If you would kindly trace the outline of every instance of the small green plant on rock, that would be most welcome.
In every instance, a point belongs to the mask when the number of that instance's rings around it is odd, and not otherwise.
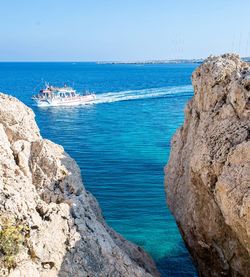
[[[29,233],[29,227],[21,222],[17,220],[13,220],[6,218],[1,218],[0,221],[0,266],[1,264],[5,267],[9,269],[15,267],[16,263],[15,259],[17,254],[18,254],[22,245],[26,243],[27,237]]]

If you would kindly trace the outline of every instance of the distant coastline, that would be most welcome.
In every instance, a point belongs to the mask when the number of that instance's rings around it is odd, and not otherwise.
[[[203,59],[173,59],[171,60],[154,60],[136,61],[106,61],[96,62],[99,64],[167,64],[191,63],[202,63],[203,61]]]
[[[199,63],[197,64],[203,63],[204,59],[172,59],[168,60],[154,60],[136,61],[100,61],[96,63],[98,64],[168,64],[193,63]],[[250,62],[250,57],[242,57],[242,60],[247,61],[245,62]]]

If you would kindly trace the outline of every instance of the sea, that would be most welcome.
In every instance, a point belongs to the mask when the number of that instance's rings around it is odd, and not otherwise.
[[[127,239],[139,245],[152,256],[162,276],[169,276],[173,277],[182,276],[197,276],[197,272],[187,249],[182,239],[174,219],[166,205],[166,196],[164,190],[164,168],[169,158],[172,136],[184,121],[184,108],[189,99],[193,96],[193,89],[191,83],[191,74],[198,65],[190,63],[180,64],[106,64],[75,62],[45,62],[13,63],[0,63],[0,91],[15,96],[33,109],[42,136],[62,145],[66,151],[76,160],[81,169],[84,185],[98,200],[108,224]],[[69,107],[36,107],[30,97],[44,87],[44,81],[56,86],[70,85],[80,92],[88,91],[96,93],[97,98],[92,105]]]

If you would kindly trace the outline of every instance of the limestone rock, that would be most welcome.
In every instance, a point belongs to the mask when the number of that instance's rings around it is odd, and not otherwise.
[[[159,276],[153,261],[141,248],[125,240],[108,226],[105,222],[98,204],[93,196],[85,190],[81,179],[80,170],[76,163],[69,155],[65,153],[63,148],[46,139],[42,139],[35,121],[33,112],[27,107],[15,98],[0,93],[0,211],[1,217],[5,216],[12,217],[28,225],[30,229],[28,240],[22,247],[15,259],[17,266],[9,272],[1,263],[0,276],[7,276],[18,277],[25,276],[40,277],[57,276],[89,276],[93,277],[110,276]]]
[[[249,276],[250,272],[250,140],[250,65],[244,62],[236,55],[228,54],[218,57],[210,57],[193,73],[192,78],[194,89],[194,96],[187,105],[185,112],[185,123],[176,133],[172,140],[172,146],[170,158],[165,171],[165,184],[168,204],[176,220],[183,237],[198,267],[201,276]]]

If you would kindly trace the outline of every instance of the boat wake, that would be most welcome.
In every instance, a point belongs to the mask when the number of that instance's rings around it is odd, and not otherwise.
[[[138,90],[132,90],[116,92],[110,92],[106,93],[96,94],[96,99],[90,102],[92,104],[109,103],[123,101],[136,100],[140,99],[155,98],[162,98],[166,97],[170,95],[176,95],[185,93],[189,93],[189,94],[193,92],[193,88],[190,84],[186,86],[170,87],[158,88],[154,88]]]

